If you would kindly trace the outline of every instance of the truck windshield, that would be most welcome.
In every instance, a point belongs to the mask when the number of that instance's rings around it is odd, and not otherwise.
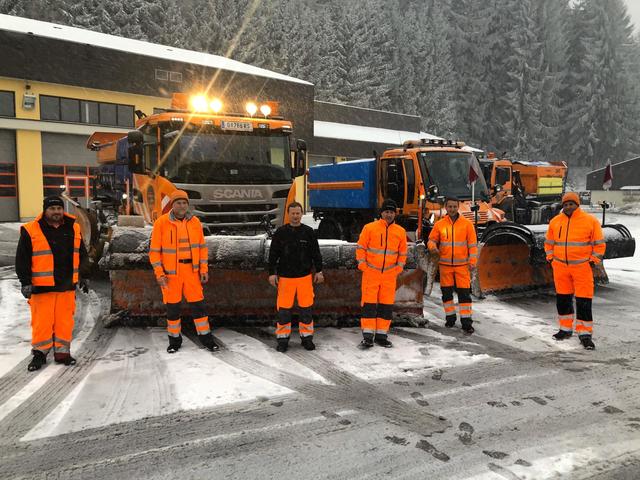
[[[160,168],[160,173],[173,183],[196,184],[265,184],[286,183],[291,181],[290,155],[288,138],[284,135],[272,136],[236,133],[232,134],[206,133],[183,133],[181,136],[177,130],[168,132],[163,135],[163,151],[166,157]]]
[[[472,154],[465,152],[419,152],[419,163],[425,180],[425,184],[435,184],[438,188],[440,195],[456,197],[461,200],[468,200],[472,198],[471,187],[468,180],[470,160]],[[475,184],[475,195],[476,199],[481,199],[488,200],[489,196],[488,189],[484,178],[481,173]]]

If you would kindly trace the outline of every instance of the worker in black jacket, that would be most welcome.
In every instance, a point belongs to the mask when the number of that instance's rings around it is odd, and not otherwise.
[[[283,352],[287,351],[291,328],[292,308],[296,296],[300,311],[299,330],[303,347],[307,350],[315,350],[313,340],[314,328],[311,310],[314,298],[313,283],[321,283],[325,280],[322,271],[322,259],[318,242],[312,228],[301,223],[303,211],[301,203],[293,202],[287,208],[289,223],[278,228],[273,236],[269,252],[269,282],[272,286],[277,287],[277,304],[278,318],[276,330],[277,342],[277,351]],[[312,279],[312,269],[316,270]]]
[[[80,280],[81,264],[84,275],[89,268],[87,252],[81,234],[80,228],[74,217],[65,213],[63,200],[57,196],[51,196],[44,199],[43,213],[34,220],[25,224],[21,228],[16,254],[15,265],[16,273],[21,284],[21,292],[28,301],[31,310],[32,342],[32,359],[28,366],[29,371],[39,370],[45,362],[48,352],[53,349],[55,362],[69,366],[76,363],[70,352],[74,320],[76,284],[80,283],[81,288],[87,291],[88,287],[85,279]]]

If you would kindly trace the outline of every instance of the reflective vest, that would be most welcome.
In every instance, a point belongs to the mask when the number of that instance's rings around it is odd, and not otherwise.
[[[39,221],[42,217],[42,213],[34,220],[27,223],[23,226],[31,238],[32,250],[32,261],[31,265],[32,281],[32,286],[55,286],[54,271],[54,257],[50,246],[40,226]],[[82,240],[80,227],[76,221],[73,224],[74,237],[73,250],[73,271],[72,282],[78,284],[80,257],[80,243]],[[76,220],[74,216],[65,213],[64,217],[72,220]]]
[[[382,273],[390,271],[399,267],[403,268],[406,263],[407,255],[407,248],[406,233],[405,229],[394,223],[388,225],[385,220],[381,219],[365,225],[359,237],[356,252],[356,258],[358,263],[358,267],[362,270],[371,269]]]
[[[476,266],[478,253],[477,244],[477,237],[473,224],[463,216],[459,214],[455,221],[448,215],[436,222],[429,236],[428,245],[428,249],[438,249],[440,256],[440,264],[451,266],[458,266],[470,264]]]
[[[208,251],[205,241],[201,221],[190,213],[185,217],[187,238],[179,238],[178,220],[174,217],[172,211],[158,218],[154,224],[151,239],[149,254],[149,259],[157,278],[166,275],[176,275],[178,270],[178,259],[191,258],[192,269],[201,273],[208,273]]]
[[[546,236],[545,245],[545,252],[548,260],[560,261],[568,265],[573,265],[588,262],[600,263],[604,256],[606,245],[600,224],[595,217],[578,208],[574,211],[570,217],[563,213],[559,214],[550,221]]]

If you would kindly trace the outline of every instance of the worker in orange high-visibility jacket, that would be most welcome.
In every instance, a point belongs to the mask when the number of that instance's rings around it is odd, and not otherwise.
[[[591,265],[602,262],[606,248],[601,226],[595,217],[585,212],[579,207],[580,201],[577,193],[569,192],[562,197],[562,212],[552,219],[548,227],[545,243],[546,258],[552,265],[556,294],[559,331],[552,336],[557,340],[563,340],[572,336],[575,322],[575,329],[584,348],[590,350],[596,349],[592,339],[593,331],[592,302],[594,291],[594,283]],[[575,295],[576,311],[574,316],[573,298]]]
[[[301,223],[303,213],[302,204],[293,201],[287,207],[290,222],[277,229],[273,236],[269,250],[268,264],[269,272],[268,282],[277,289],[277,322],[276,326],[277,350],[283,353],[287,351],[292,328],[292,308],[296,299],[300,311],[298,323],[302,346],[309,351],[316,349],[313,341],[314,327],[312,308],[314,301],[313,283],[324,283],[324,276],[322,272],[322,259],[318,241],[312,228]]]
[[[428,248],[431,252],[439,252],[439,266],[440,282],[445,318],[445,326],[449,328],[453,327],[457,321],[456,310],[459,310],[461,326],[465,333],[470,334],[474,332],[472,317],[472,307],[470,277],[470,271],[476,268],[477,262],[477,237],[473,224],[463,216],[459,214],[459,200],[455,198],[447,198],[445,202],[446,216],[436,222],[429,235]],[[457,294],[459,305],[454,304],[454,288]]]
[[[15,269],[20,282],[23,296],[28,299],[31,311],[32,343],[32,359],[28,366],[29,371],[39,370],[45,363],[49,350],[54,350],[54,361],[68,366],[77,364],[70,351],[74,324],[75,300],[75,291],[77,283],[86,293],[88,289],[85,277],[90,267],[80,228],[74,217],[65,213],[63,200],[57,196],[48,196],[43,201],[43,213],[34,220],[25,224],[21,228],[16,254]]]
[[[208,282],[208,252],[201,223],[189,210],[189,198],[183,190],[175,190],[170,196],[171,210],[157,219],[154,224],[150,242],[149,258],[162,293],[167,312],[167,328],[169,339],[168,353],[174,353],[179,350],[182,344],[180,310],[180,304],[184,296],[193,316],[196,331],[202,344],[212,352],[219,349],[211,333],[209,319],[206,310],[202,285]]]
[[[362,349],[368,349],[375,343],[388,349],[393,345],[388,339],[388,333],[391,325],[393,305],[395,301],[396,283],[397,276],[403,271],[407,257],[407,245],[405,229],[394,223],[397,211],[397,204],[392,199],[385,199],[380,208],[380,219],[365,225],[359,237],[356,252],[358,267],[362,272],[362,292],[361,303],[362,307],[361,328],[364,340],[358,346]]]

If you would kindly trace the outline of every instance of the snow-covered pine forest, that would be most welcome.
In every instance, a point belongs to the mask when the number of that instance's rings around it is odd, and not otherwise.
[[[424,130],[444,137],[464,139],[468,143],[499,152],[506,151],[521,159],[565,160],[574,167],[600,167],[610,159],[615,162],[640,154],[640,41],[636,36],[622,0],[243,0],[0,0],[0,12],[100,31],[106,33],[222,55],[313,82],[316,86],[316,99],[420,115]]]

